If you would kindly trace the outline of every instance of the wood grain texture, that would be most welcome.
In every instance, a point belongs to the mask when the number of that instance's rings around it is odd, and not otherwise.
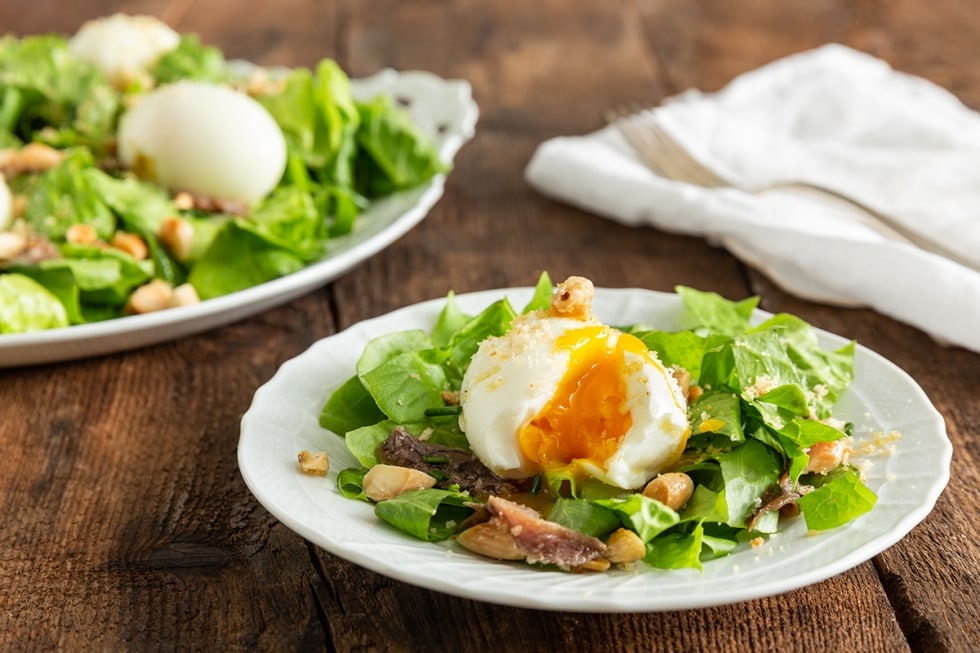
[[[471,0],[285,0],[278,2],[159,0],[65,2],[0,0],[0,23],[15,34],[74,30],[86,19],[119,11],[158,15],[233,55],[267,64],[309,65],[333,56],[356,77],[387,67],[426,70],[471,81],[481,112],[476,138],[461,151],[443,197],[426,220],[384,252],[321,290],[228,327],[143,350],[70,363],[0,371],[0,650],[525,651],[972,651],[980,648],[980,546],[975,535],[980,529],[980,356],[934,343],[923,333],[868,310],[829,307],[799,300],[704,240],[620,226],[537,195],[521,176],[537,144],[548,138],[597,130],[610,107],[655,103],[688,87],[715,90],[737,75],[776,58],[830,41],[846,43],[948,87],[969,106],[980,109],[980,53],[974,45],[980,21],[973,5],[955,0],[810,0],[806,2],[697,0],[482,2]],[[543,269],[556,278],[583,273],[601,286],[670,289],[681,283],[737,298],[757,293],[765,310],[793,312],[821,328],[855,339],[898,364],[918,381],[944,416],[955,448],[951,482],[931,515],[895,546],[844,574],[785,595],[702,610],[614,615],[526,610],[459,599],[396,582],[328,554],[286,529],[254,500],[239,475],[235,456],[240,419],[256,390],[283,363],[323,336],[404,305],[457,292],[533,284]]]

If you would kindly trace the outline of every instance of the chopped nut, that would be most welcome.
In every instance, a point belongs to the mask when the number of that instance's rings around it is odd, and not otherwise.
[[[576,276],[571,276],[557,286],[550,303],[550,312],[553,316],[583,320],[588,320],[592,318],[592,311],[591,304],[594,293],[594,287],[592,281],[584,277]]]
[[[483,522],[469,528],[458,534],[457,541],[465,548],[475,553],[500,560],[522,560],[526,558],[526,554],[518,546],[514,537],[507,529],[496,523]]]
[[[31,170],[36,171],[48,170],[58,165],[64,159],[65,153],[42,143],[33,142],[24,146],[20,151],[20,164]]]
[[[326,452],[319,452],[314,454],[306,450],[301,450],[298,455],[298,460],[301,470],[305,473],[316,475],[325,476],[329,470],[329,459]]]
[[[188,282],[174,288],[170,301],[169,306],[174,307],[187,306],[197,304],[201,301],[197,292],[193,285]]]
[[[677,382],[684,395],[687,396],[689,391],[692,378],[690,373],[686,368],[675,366],[670,369],[672,375]]]
[[[185,192],[178,192],[174,198],[174,205],[180,210],[190,210],[194,208],[194,200],[192,194]]]
[[[608,570],[611,566],[611,561],[604,558],[596,558],[581,565],[575,566],[574,571],[579,572],[589,571],[604,572]]]
[[[97,232],[93,226],[86,224],[74,224],[67,229],[65,235],[66,241],[73,244],[84,244],[82,245],[95,244],[99,240]]]
[[[12,177],[25,172],[40,172],[48,170],[58,165],[64,159],[65,153],[42,143],[32,142],[18,150],[8,149],[0,151],[0,167],[5,175]]]
[[[613,564],[620,564],[632,562],[643,559],[646,554],[646,546],[640,537],[634,532],[623,527],[613,532],[606,541],[607,548],[605,557]]]
[[[371,468],[365,475],[363,479],[363,487],[365,495],[374,501],[381,501],[393,498],[409,491],[433,487],[437,481],[434,477],[424,472],[411,468],[382,464],[378,464]]]
[[[255,97],[278,94],[285,88],[286,80],[280,76],[274,77],[270,76],[268,71],[263,68],[257,68],[246,81],[245,90],[248,95]]]
[[[673,472],[660,475],[649,482],[641,493],[649,498],[657,500],[674,510],[678,510],[684,506],[693,494],[694,485],[692,480],[686,473]]]
[[[148,257],[149,253],[148,247],[143,238],[136,234],[118,231],[113,236],[109,244],[114,248],[125,252],[137,260],[144,260]]]
[[[169,307],[173,294],[173,290],[169,283],[159,279],[155,279],[136,289],[131,295],[127,304],[127,313],[143,314],[165,309]]]
[[[8,231],[0,232],[0,260],[11,260],[26,250],[27,246],[27,239],[22,235],[18,233]]]
[[[676,366],[671,368],[672,375],[678,383],[683,394],[689,403],[692,402],[703,393],[702,387],[691,383],[692,379],[690,372],[684,368]]]
[[[806,473],[815,473],[824,475],[838,467],[841,463],[845,454],[846,448],[844,444],[841,440],[814,443],[807,451],[809,457],[809,461],[804,471]]]
[[[173,216],[162,219],[158,236],[162,245],[167,248],[176,259],[182,262],[187,261],[191,256],[194,238],[194,229],[190,222],[179,217]]]

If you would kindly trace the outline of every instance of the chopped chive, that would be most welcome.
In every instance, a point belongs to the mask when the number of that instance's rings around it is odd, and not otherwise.
[[[462,407],[458,405],[452,405],[448,406],[445,406],[434,408],[425,409],[424,413],[426,417],[430,417],[449,416],[458,415],[461,413]]]
[[[540,493],[542,479],[541,474],[537,474],[533,477],[530,492],[532,495],[536,495]]]
[[[448,457],[444,456],[423,456],[422,461],[431,464],[444,464],[449,462]]]

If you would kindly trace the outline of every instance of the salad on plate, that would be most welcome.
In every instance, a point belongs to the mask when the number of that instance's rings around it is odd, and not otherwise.
[[[833,530],[872,510],[877,500],[853,457],[852,425],[834,417],[835,402],[853,381],[854,342],[829,351],[820,346],[815,328],[787,313],[754,320],[757,297],[734,303],[715,294],[682,287],[676,289],[693,323],[687,328],[667,332],[645,324],[609,326],[592,315],[592,282],[575,276],[555,286],[544,273],[531,300],[519,312],[504,297],[474,315],[463,313],[450,293],[433,328],[400,331],[371,338],[346,381],[331,392],[318,419],[322,427],[340,436],[358,464],[335,473],[339,492],[348,499],[369,502],[383,525],[424,541],[455,540],[462,548],[486,557],[566,570],[599,571],[638,564],[667,569],[695,568],[744,546],[759,546],[790,523],[802,520],[810,531]],[[326,474],[330,463],[322,452],[300,452],[300,469],[312,474]]]
[[[23,333],[89,323],[187,305],[244,290],[300,270],[322,259],[331,240],[353,231],[360,215],[380,200],[423,185],[449,169],[432,142],[390,95],[355,99],[347,74],[331,59],[309,68],[271,69],[231,61],[192,34],[179,34],[152,17],[116,15],[87,23],[74,35],[5,36],[0,46],[0,334]]]

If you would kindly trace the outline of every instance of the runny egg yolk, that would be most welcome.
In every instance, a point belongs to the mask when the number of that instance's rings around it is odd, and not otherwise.
[[[627,363],[626,352],[639,355],[643,361],[648,359],[647,347],[635,336],[620,333],[612,347],[609,342],[612,331],[607,326],[597,325],[568,330],[556,340],[556,349],[571,352],[568,366],[554,394],[538,414],[518,432],[518,442],[524,455],[543,469],[565,465],[577,460],[587,460],[601,467],[617,450],[633,423],[628,402],[627,381],[631,366],[640,367],[641,361]]]

